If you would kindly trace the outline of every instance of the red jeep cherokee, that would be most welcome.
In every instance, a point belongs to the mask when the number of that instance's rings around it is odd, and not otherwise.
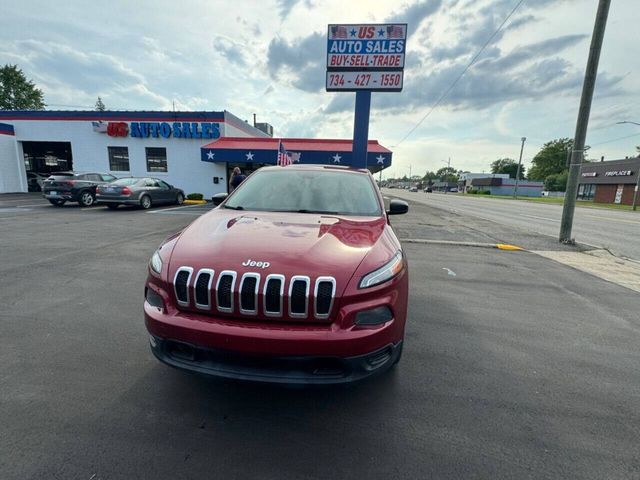
[[[151,257],[145,291],[144,314],[153,352],[159,360],[174,367],[222,377],[269,382],[316,384],[351,382],[388,369],[400,360],[407,311],[408,279],[407,263],[400,244],[389,223],[388,215],[407,212],[407,203],[393,199],[387,212],[373,177],[368,171],[336,167],[298,166],[261,168],[249,177],[216,208],[165,241]]]

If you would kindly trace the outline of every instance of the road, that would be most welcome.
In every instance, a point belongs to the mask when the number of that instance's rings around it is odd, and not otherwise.
[[[412,193],[407,191],[394,189],[384,189],[385,196],[407,199],[435,207],[488,220],[507,226],[526,230],[558,238],[560,221],[562,212],[562,205],[517,201],[450,194],[432,193],[426,194],[422,192]],[[640,213],[610,209],[604,209],[577,207],[574,218],[573,235],[577,242],[607,248],[617,255],[640,261]]]
[[[640,476],[640,369],[639,296],[623,288],[529,253],[448,245],[404,244],[410,267],[410,299],[405,348],[402,363],[386,375],[350,387],[302,389],[216,381],[186,374],[160,364],[151,354],[142,316],[142,295],[147,261],[161,240],[207,210],[202,206],[150,210],[65,207],[55,208],[26,197],[0,197],[0,325],[0,476],[1,480],[46,479],[151,479],[256,478],[266,480],[378,478],[391,479],[628,479]],[[513,242],[526,241],[540,250],[569,248],[546,237],[414,203],[409,214],[391,219],[400,237],[486,242],[487,232]]]

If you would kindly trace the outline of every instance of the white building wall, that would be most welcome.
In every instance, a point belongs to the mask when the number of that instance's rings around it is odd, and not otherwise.
[[[73,169],[77,171],[85,171],[108,172],[117,177],[138,176],[151,176],[159,178],[184,190],[186,194],[196,192],[205,194],[205,198],[210,198],[213,194],[226,191],[226,165],[201,161],[200,148],[211,140],[205,139],[161,138],[111,137],[104,133],[94,132],[90,121],[42,120],[12,120],[18,142],[33,141],[71,142]],[[147,172],[145,147],[165,147],[167,155],[167,173]],[[109,170],[108,146],[128,147],[130,172],[114,171]],[[229,131],[238,136],[250,136],[235,128],[220,123],[221,135],[229,135]],[[212,177],[220,177],[219,183],[215,184]]]
[[[0,134],[0,193],[28,192],[26,173],[21,158],[18,154],[16,137],[9,135]]]

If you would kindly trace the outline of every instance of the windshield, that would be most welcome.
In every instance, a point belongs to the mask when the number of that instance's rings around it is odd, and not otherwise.
[[[362,216],[377,216],[381,214],[380,207],[373,184],[367,175],[348,172],[316,170],[298,170],[287,168],[279,170],[258,171],[248,178],[240,188],[225,203],[225,208],[256,210],[338,214]]]

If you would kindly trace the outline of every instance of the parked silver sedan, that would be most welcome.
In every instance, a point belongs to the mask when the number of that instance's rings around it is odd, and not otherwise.
[[[183,203],[185,197],[183,191],[159,179],[147,177],[131,177],[119,179],[112,183],[99,186],[96,190],[96,203],[106,204],[109,209],[116,209],[120,205],[131,205],[138,206],[144,209],[149,209],[152,205],[169,204],[175,204],[179,205]]]

